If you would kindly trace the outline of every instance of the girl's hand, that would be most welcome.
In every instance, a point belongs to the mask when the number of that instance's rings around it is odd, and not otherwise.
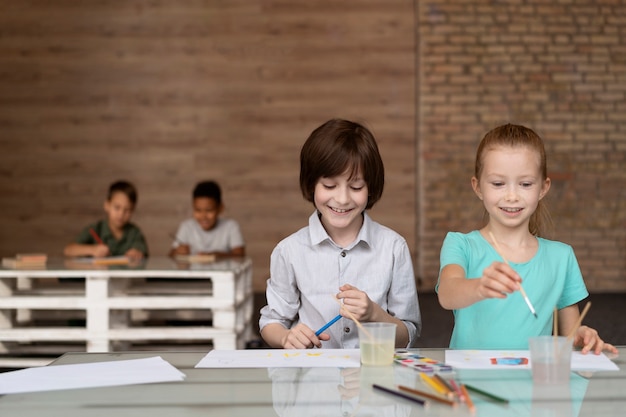
[[[314,347],[321,348],[321,341],[325,341],[330,340],[330,335],[323,333],[318,336],[316,336],[314,331],[304,324],[300,323],[289,330],[288,331],[281,342],[283,349],[309,349]]]
[[[364,322],[372,321],[376,304],[371,301],[366,293],[353,286],[345,284],[339,288],[340,292],[336,295],[339,300],[343,299],[343,308],[347,309],[357,320]]]
[[[483,275],[479,278],[478,292],[481,298],[506,298],[507,294],[519,290],[520,288],[521,277],[507,264],[502,262],[494,262],[483,271]]]
[[[582,325],[577,330],[574,339],[574,347],[581,347],[581,353],[586,354],[592,350],[595,355],[600,354],[603,350],[612,353],[618,353],[618,350],[613,345],[606,343],[599,337],[598,333],[595,329]]]

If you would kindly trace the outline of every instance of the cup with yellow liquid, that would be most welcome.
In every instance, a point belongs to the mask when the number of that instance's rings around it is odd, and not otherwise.
[[[372,322],[367,323],[362,323],[358,330],[359,334],[359,342],[360,348],[361,364],[365,366],[385,366],[392,365],[394,356],[395,346],[395,342],[396,324],[392,323]]]

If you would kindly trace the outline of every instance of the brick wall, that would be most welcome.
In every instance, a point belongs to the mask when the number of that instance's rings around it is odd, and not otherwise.
[[[418,130],[419,212],[417,269],[427,287],[435,284],[437,275],[439,249],[447,230],[469,231],[482,225],[482,206],[471,190],[470,183],[476,146],[486,132],[497,125],[508,122],[523,124],[535,129],[547,144],[549,174],[553,181],[547,202],[557,226],[553,238],[573,245],[590,290],[618,291],[626,289],[626,128],[626,0],[584,0],[476,1],[436,0],[417,3],[418,63]]]

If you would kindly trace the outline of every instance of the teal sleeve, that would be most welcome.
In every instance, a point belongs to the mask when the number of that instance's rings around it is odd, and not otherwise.
[[[586,288],[578,262],[571,246],[567,246],[567,252],[565,261],[567,265],[566,276],[566,281],[560,298],[559,299],[557,307],[559,309],[572,305],[586,298],[589,294]]]

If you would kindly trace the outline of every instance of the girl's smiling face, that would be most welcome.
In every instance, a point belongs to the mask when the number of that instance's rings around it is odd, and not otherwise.
[[[354,178],[350,178],[351,169],[336,177],[321,177],[316,184],[314,192],[314,205],[321,214],[321,220],[324,227],[335,243],[345,246],[353,241],[357,236],[363,221],[362,213],[366,208],[368,201],[368,187],[359,172]]]
[[[480,178],[472,178],[472,185],[475,192],[482,201],[489,215],[490,221],[495,221],[509,227],[516,227],[522,225],[527,227],[531,216],[537,208],[539,202],[546,194],[550,186],[550,180],[542,176],[540,168],[540,161],[538,153],[526,146],[513,147],[498,146],[485,152],[483,159],[483,169]]]

